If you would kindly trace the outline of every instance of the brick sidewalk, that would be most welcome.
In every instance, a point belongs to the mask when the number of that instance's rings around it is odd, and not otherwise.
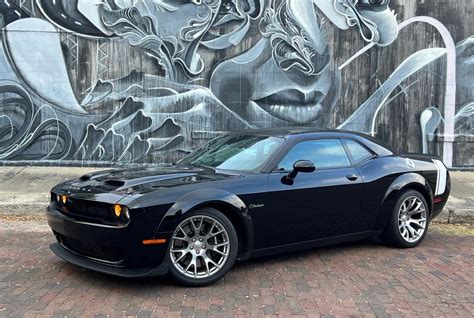
[[[474,316],[474,236],[447,235],[437,230],[431,230],[422,246],[409,250],[394,249],[370,242],[331,247],[283,256],[254,260],[239,264],[223,280],[212,286],[199,289],[184,288],[176,285],[167,278],[155,278],[143,280],[120,279],[80,269],[62,262],[49,251],[48,246],[53,238],[41,221],[27,222],[0,222],[0,316],[34,316],[38,315],[79,316],[89,316],[97,314],[116,316],[132,315],[165,317],[192,316],[198,317],[213,316],[225,317],[236,316],[290,315],[379,316],[401,316],[405,315],[436,316]]]

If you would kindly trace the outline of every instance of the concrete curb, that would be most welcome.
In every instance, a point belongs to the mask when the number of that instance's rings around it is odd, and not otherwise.
[[[442,213],[434,220],[437,222],[451,224],[470,223],[474,223],[474,210],[472,209],[459,209],[457,210],[449,207],[444,209]]]
[[[0,215],[34,216],[44,214],[49,203],[50,197],[49,191],[55,185],[68,179],[75,178],[89,172],[104,169],[102,168],[45,167],[5,167],[0,167]],[[474,223],[474,172],[462,172],[456,171],[451,173],[452,189],[450,198],[445,209],[436,219],[437,222],[446,223]]]

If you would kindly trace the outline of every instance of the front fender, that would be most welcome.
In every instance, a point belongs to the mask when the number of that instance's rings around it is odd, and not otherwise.
[[[388,188],[385,194],[381,207],[377,221],[376,229],[383,230],[388,222],[390,215],[390,213],[393,209],[400,194],[404,189],[408,188],[412,188],[420,192],[424,195],[428,205],[430,213],[432,211],[433,193],[431,188],[428,182],[422,175],[412,172],[414,173],[406,173],[399,176],[394,180]]]
[[[202,207],[221,207],[226,210],[222,212],[229,212],[238,217],[243,227],[245,238],[246,246],[242,246],[242,251],[250,251],[253,244],[253,224],[246,205],[237,195],[221,189],[201,189],[186,194],[179,198],[167,211],[158,228],[157,232],[173,232],[185,214]]]

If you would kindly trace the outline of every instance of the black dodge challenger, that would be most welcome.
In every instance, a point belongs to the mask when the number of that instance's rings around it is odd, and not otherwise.
[[[50,246],[53,252],[66,261],[93,270],[123,277],[142,277],[169,273],[181,283],[193,286],[203,286],[221,279],[237,260],[380,236],[388,244],[403,248],[415,247],[425,238],[430,220],[439,214],[446,203],[450,190],[449,172],[440,160],[427,155],[400,155],[367,136],[351,132],[324,130],[281,129],[248,131],[228,134],[217,138],[172,166],[134,169],[113,170],[91,173],[58,185],[51,190],[51,202],[47,210],[48,222],[58,241]]]

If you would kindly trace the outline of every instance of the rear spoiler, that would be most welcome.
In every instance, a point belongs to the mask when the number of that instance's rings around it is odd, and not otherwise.
[[[404,153],[400,155],[400,157],[413,159],[417,160],[428,161],[432,162],[434,160],[438,160],[442,162],[442,160],[439,156],[435,155],[428,154],[412,153]]]

